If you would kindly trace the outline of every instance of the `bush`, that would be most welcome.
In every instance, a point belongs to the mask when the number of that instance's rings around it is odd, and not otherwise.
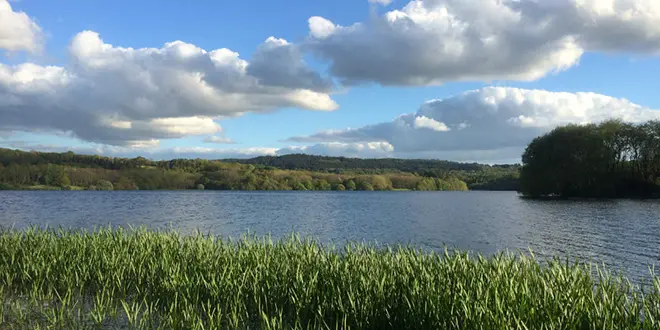
[[[348,180],[345,186],[347,190],[353,191],[357,189],[357,187],[354,181],[352,180]]]
[[[101,190],[108,191],[114,190],[114,186],[113,185],[110,181],[104,180],[99,180],[97,183],[96,188],[97,190]]]

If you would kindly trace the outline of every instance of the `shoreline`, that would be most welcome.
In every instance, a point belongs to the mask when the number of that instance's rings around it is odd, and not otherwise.
[[[506,192],[515,192],[512,190],[485,190],[481,189],[471,190],[425,190],[403,189],[370,190],[275,190],[257,189],[253,190],[211,189],[144,189],[145,190],[137,189],[114,189],[110,190],[92,189],[86,189],[83,187],[70,187],[71,189],[53,186],[30,186],[17,189],[0,189],[0,191],[225,191],[248,192],[261,192],[265,191],[280,192],[458,192],[481,191],[491,191],[495,192],[499,191]]]

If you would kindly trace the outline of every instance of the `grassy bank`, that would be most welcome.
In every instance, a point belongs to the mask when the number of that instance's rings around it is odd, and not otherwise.
[[[591,266],[556,262],[542,264],[529,257],[498,256],[493,258],[476,258],[463,253],[431,254],[408,248],[384,249],[355,245],[340,249],[324,248],[313,242],[294,238],[274,242],[264,239],[250,238],[232,242],[201,235],[184,237],[170,232],[103,230],[90,233],[58,231],[24,230],[0,232],[0,284],[2,328],[111,328],[129,325],[135,328],[192,329],[249,328],[278,329],[282,328],[423,329],[657,329],[660,324],[660,278],[655,278],[653,284],[638,290],[624,279],[602,274],[595,277]]]

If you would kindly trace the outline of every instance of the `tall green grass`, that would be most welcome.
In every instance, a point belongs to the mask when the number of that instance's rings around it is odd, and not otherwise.
[[[636,287],[624,278],[612,276],[590,265],[553,261],[543,264],[528,256],[499,255],[491,258],[476,257],[460,252],[430,253],[407,247],[382,248],[353,244],[338,249],[323,247],[313,241],[300,239],[296,236],[274,242],[266,238],[247,237],[236,242],[203,235],[184,236],[173,232],[155,232],[144,230],[101,229],[92,232],[30,229],[25,231],[5,231],[0,233],[0,295],[4,303],[0,305],[1,329],[113,329],[117,328],[166,329],[511,329],[658,329],[660,325],[660,278],[656,277],[645,287]]]

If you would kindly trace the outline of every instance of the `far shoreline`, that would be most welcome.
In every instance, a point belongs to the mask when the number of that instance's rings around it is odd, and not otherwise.
[[[514,190],[495,190],[479,189],[457,190],[426,190],[404,189],[363,190],[276,190],[258,189],[252,190],[230,189],[197,189],[193,188],[189,189],[114,189],[110,190],[96,189],[88,189],[84,187],[74,186],[63,188],[63,187],[39,185],[40,186],[14,187],[7,189],[0,189],[0,192],[5,191],[64,191],[68,192],[73,191],[103,191],[107,192],[116,191],[120,192],[135,191],[205,191],[236,192],[339,192],[407,192],[469,192],[476,191],[503,192],[517,192]]]

